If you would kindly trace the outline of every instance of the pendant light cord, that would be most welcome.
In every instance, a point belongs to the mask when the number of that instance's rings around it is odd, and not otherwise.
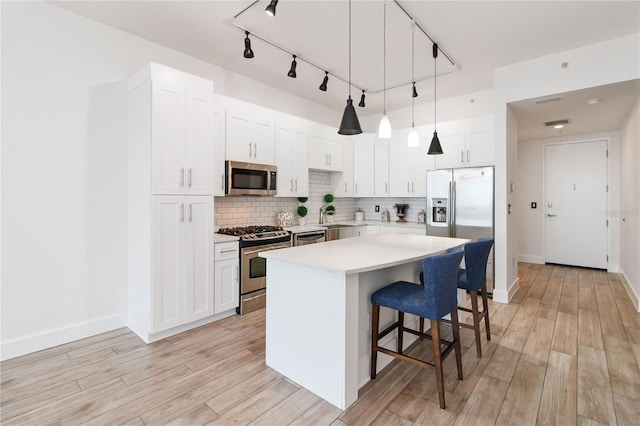
[[[349,98],[351,98],[351,36],[352,38],[351,31],[351,0],[349,0],[349,12],[348,16],[349,22],[349,32],[348,36],[349,40]]]
[[[385,0],[384,5],[384,15],[383,13],[384,18],[383,25],[383,105],[384,113],[386,116],[386,10],[387,4]]]
[[[437,57],[438,48],[437,44],[434,43],[433,51],[434,63],[434,131],[436,127],[437,118],[436,120],[436,102],[437,98],[436,91],[436,83],[437,73],[436,69]]]
[[[415,58],[414,54],[415,36],[415,21],[412,21],[412,74],[413,88],[415,91],[415,86],[414,67],[415,69],[414,62]],[[412,93],[412,98],[411,96],[412,104],[412,127],[414,127],[414,102],[413,91]]]

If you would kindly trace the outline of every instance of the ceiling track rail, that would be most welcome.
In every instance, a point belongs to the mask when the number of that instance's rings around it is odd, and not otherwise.
[[[440,43],[437,43],[439,52],[451,63],[452,69],[429,75],[388,87],[385,89],[369,90],[353,82],[349,83],[348,79],[338,75],[331,71],[295,52],[240,24],[234,21],[239,17],[258,3],[261,0],[255,0],[232,18],[231,24],[243,32],[249,32],[251,36],[256,38],[290,55],[295,55],[297,60],[304,62],[329,75],[347,84],[351,84],[352,87],[368,94],[376,94],[395,89],[433,78],[436,76],[446,75],[460,70],[460,67],[442,47]],[[433,44],[437,44],[434,38],[424,29],[398,0],[393,0],[393,2]]]

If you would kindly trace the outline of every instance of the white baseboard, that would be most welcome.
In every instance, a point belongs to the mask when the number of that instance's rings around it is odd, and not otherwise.
[[[232,309],[209,317],[208,317],[186,324],[156,333],[151,333],[141,334],[137,333],[130,327],[128,327],[146,343],[152,343],[183,332],[199,327],[203,326],[208,324],[236,314],[235,308]]]
[[[5,360],[30,353],[53,347],[123,327],[127,326],[127,312],[120,313],[77,324],[72,325],[0,343],[0,360]]]
[[[629,281],[623,271],[620,275],[622,279],[621,279],[626,290],[634,306],[639,313],[640,311],[640,298],[635,292]]]
[[[541,256],[525,255],[518,255],[518,260],[519,262],[523,262],[537,264],[544,264],[545,262],[543,257]]]
[[[509,287],[507,291],[498,290],[494,289],[493,294],[493,300],[502,303],[509,303],[519,288],[519,278],[516,278]]]

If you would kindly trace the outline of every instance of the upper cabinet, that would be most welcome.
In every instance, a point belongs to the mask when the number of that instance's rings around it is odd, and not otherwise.
[[[214,108],[213,85],[211,81],[157,64],[150,63],[129,79],[128,84],[130,104],[130,116],[136,119],[130,126],[136,137],[135,154],[139,167],[138,172],[143,172],[146,158],[150,157],[150,165],[151,193],[157,195],[213,195],[214,131]]]
[[[275,165],[275,116],[274,111],[243,102],[233,100],[229,102],[226,112],[226,160],[271,165]]]
[[[404,129],[399,131],[394,132],[394,137],[389,144],[389,192],[391,197],[422,197],[426,196],[426,173],[430,159],[426,153],[431,137],[427,139],[421,137],[420,142],[419,147],[408,147],[407,142],[408,130]],[[420,137],[426,136],[419,132]]]
[[[226,106],[229,102],[227,97],[220,95],[216,95],[215,99],[214,122],[214,155],[213,172],[214,196],[225,196],[225,170],[226,148],[225,144],[226,138],[226,125],[225,121],[226,117]]]
[[[337,197],[354,197],[354,144],[352,141],[351,137],[346,137],[344,142],[341,144],[343,164],[343,171],[340,173],[331,173],[331,184],[333,188],[333,194]]]
[[[343,171],[343,149],[341,140],[334,127],[318,124],[311,124],[309,136],[309,168],[324,171]]]
[[[308,196],[308,152],[307,148],[308,130],[308,121],[285,114],[278,114],[276,118],[275,145],[275,163],[278,168],[277,191],[277,197],[304,197]]]
[[[375,141],[374,148],[374,170],[375,174],[374,179],[374,197],[389,197],[389,141],[381,139]]]
[[[375,173],[375,158],[374,135],[371,133],[364,133],[353,137],[353,179],[354,185],[353,192],[353,196],[358,197],[374,197]]]
[[[446,122],[438,125],[438,133],[444,154],[436,156],[435,163],[437,169],[445,168],[494,165],[494,116],[484,116],[475,118]]]

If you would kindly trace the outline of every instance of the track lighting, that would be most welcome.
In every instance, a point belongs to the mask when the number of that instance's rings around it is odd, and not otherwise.
[[[412,96],[413,98],[418,97],[418,95],[415,84],[415,80],[413,83],[413,91]]]
[[[437,134],[436,127],[436,75],[437,77],[436,67],[438,52],[438,47],[437,43],[434,43],[432,48],[434,61],[434,132],[433,137],[427,152],[428,155],[437,155],[444,154]]]
[[[326,92],[327,90],[328,77],[328,73],[329,72],[325,71],[325,75],[321,84],[319,87],[319,90],[324,91]]]
[[[273,17],[276,15],[276,7],[278,3],[278,0],[271,0],[270,3],[265,10],[265,13],[270,16]]]
[[[296,78],[296,68],[297,64],[296,59],[296,55],[293,55],[293,60],[291,64],[291,67],[287,75],[292,78]]]
[[[244,40],[245,49],[244,50],[244,58],[248,58],[249,59],[254,57],[254,53],[251,47],[251,41],[249,38],[249,34],[251,34],[247,31],[244,32],[246,36]]]
[[[384,12],[383,35],[383,114],[380,121],[379,126],[379,130],[378,137],[382,139],[387,139],[391,138],[392,132],[390,122],[386,113],[386,6],[387,6],[385,1],[384,6]]]
[[[365,107],[365,92],[366,91],[362,90],[362,93],[359,104],[357,105],[360,107]]]
[[[353,106],[353,102],[351,96],[351,0],[349,0],[349,14],[348,18],[349,26],[349,94],[338,133],[344,135],[352,135],[361,134],[362,130],[355,110]]]

